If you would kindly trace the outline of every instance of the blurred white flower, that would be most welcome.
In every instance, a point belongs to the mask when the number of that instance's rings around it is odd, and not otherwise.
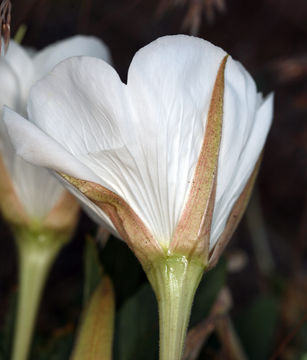
[[[29,350],[37,311],[43,287],[51,265],[63,245],[69,241],[78,219],[79,205],[75,197],[68,192],[48,170],[31,164],[17,155],[8,135],[1,113],[0,118],[0,212],[11,227],[14,234],[19,257],[19,273],[20,283],[12,360],[27,359]],[[110,61],[109,53],[105,45],[97,39],[91,37],[77,36],[50,46],[39,52],[24,49],[16,43],[11,41],[6,56],[0,57],[0,104],[9,106],[19,113],[25,115],[30,87],[39,79],[48,73],[58,63],[70,56],[85,55],[96,56],[105,60]],[[23,140],[27,142],[27,134],[22,134]]]
[[[72,198],[66,192],[62,185],[47,170],[30,164],[17,155],[11,143],[2,119],[0,119],[0,168],[1,172],[0,187],[0,208],[4,216],[10,221],[24,221],[28,218],[41,222],[61,200],[67,202],[70,198],[71,210],[73,215],[73,207],[77,208]],[[86,55],[97,57],[109,62],[111,61],[108,49],[101,41],[93,37],[77,36],[55,43],[38,52],[23,47],[11,40],[6,56],[0,56],[0,76],[1,80],[0,93],[0,106],[6,105],[25,116],[30,87],[49,72],[61,61],[71,56]],[[66,215],[62,212],[63,220]]]
[[[26,160],[59,172],[68,180],[67,185],[96,215],[100,222],[110,227],[133,248],[139,258],[146,250],[164,253],[174,247],[178,233],[178,225],[182,226],[187,212],[199,212],[199,227],[188,241],[192,250],[201,234],[208,243],[208,252],[213,250],[225,227],[233,208],[249,180],[262,150],[272,119],[272,95],[265,99],[257,91],[254,81],[241,64],[227,56],[223,50],[202,39],[181,35],[163,37],[149,44],[136,53],[129,68],[127,84],[122,83],[114,69],[104,61],[89,57],[71,58],[58,65],[51,73],[33,87],[29,100],[27,121],[9,109],[5,109],[5,122],[18,153]],[[209,233],[202,234],[203,215],[208,211],[209,197],[215,201],[212,205],[213,215],[209,222]],[[208,120],[219,115],[221,122],[221,131]],[[191,196],[205,201],[197,206],[190,202]],[[206,147],[206,140],[214,145],[214,151]],[[213,106],[218,113],[209,114],[209,108]],[[198,175],[211,166],[209,173]]]

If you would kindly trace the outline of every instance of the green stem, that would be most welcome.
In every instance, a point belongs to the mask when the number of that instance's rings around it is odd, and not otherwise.
[[[157,298],[159,311],[160,333],[160,360],[180,360],[182,356],[186,333],[189,321],[192,304],[197,287],[204,272],[204,266],[200,261],[190,260],[183,256],[178,256],[172,255],[164,258],[156,259],[148,270],[147,273],[148,278],[155,292]]]
[[[16,244],[18,249],[19,259],[19,291],[14,343],[12,360],[25,360],[28,358],[32,337],[34,326],[44,284],[50,268],[55,258],[64,243],[53,238],[50,234],[38,233],[27,231],[22,231],[17,234],[16,239]]]

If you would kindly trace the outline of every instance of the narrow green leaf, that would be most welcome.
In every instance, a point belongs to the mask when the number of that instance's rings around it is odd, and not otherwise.
[[[121,306],[125,300],[126,300],[138,290],[141,282],[147,280],[139,262],[128,247],[124,242],[115,238],[111,238],[102,252],[101,257],[105,272],[109,274],[113,280],[116,297],[117,306]]]

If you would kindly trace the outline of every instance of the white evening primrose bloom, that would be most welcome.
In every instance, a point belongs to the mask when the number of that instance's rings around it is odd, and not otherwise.
[[[71,185],[67,184],[97,216],[103,224],[107,224],[134,249],[148,247],[164,252],[174,248],[187,247],[178,243],[183,226],[188,230],[195,204],[198,200],[199,220],[190,239],[180,239],[195,250],[202,247],[205,252],[212,252],[225,228],[232,210],[251,177],[262,150],[272,119],[272,95],[265,99],[257,91],[254,81],[241,64],[234,60],[221,49],[202,39],[181,35],[163,37],[149,44],[136,53],[129,68],[127,84],[123,83],[114,69],[104,61],[89,57],[72,58],[63,62],[33,87],[28,103],[28,121],[6,108],[5,121],[18,152],[23,157],[34,164],[43,166],[61,173]],[[201,231],[211,194],[211,206],[213,215],[205,235]],[[132,223],[140,228],[136,236],[144,240],[137,240],[130,234]],[[220,112],[219,120],[211,119],[217,116],[214,112]],[[130,213],[131,221],[125,218],[125,213]]]
[[[8,135],[0,112],[0,211],[11,227],[14,234],[19,256],[19,269],[20,285],[12,360],[22,360],[28,357],[36,315],[43,287],[51,265],[63,245],[69,241],[78,219],[79,205],[74,196],[64,188],[46,168],[38,167],[26,161],[17,155]],[[110,61],[109,53],[105,45],[94,37],[77,36],[47,47],[41,51],[37,52],[25,49],[12,41],[5,56],[0,57],[0,106],[6,105],[22,115],[26,115],[26,110],[30,87],[54,68],[58,63],[71,56],[87,55]],[[22,136],[24,144],[28,141],[26,132]]]
[[[0,167],[1,171],[0,188],[0,208],[5,218],[10,222],[18,222],[33,221],[40,223],[45,220],[49,223],[55,220],[55,212],[52,213],[52,209],[59,211],[65,205],[65,212],[70,209],[70,215],[76,214],[77,206],[74,200],[54,176],[50,175],[47,169],[30,164],[17,155],[1,118],[0,123]],[[1,79],[0,96],[0,106],[6,105],[20,114],[25,116],[30,88],[36,81],[40,79],[53,69],[58,63],[71,56],[85,55],[97,57],[110,63],[110,55],[108,49],[100,40],[93,37],[81,36],[76,36],[51,45],[38,52],[24,48],[12,40],[5,56],[0,56],[0,75]],[[67,217],[64,212],[56,219],[64,221]]]
[[[272,119],[272,95],[264,99],[257,91],[254,81],[240,63],[234,60],[221,49],[199,38],[178,35],[162,37],[137,52],[129,68],[127,84],[123,83],[114,69],[104,61],[89,57],[72,58],[63,62],[33,87],[28,104],[28,121],[7,108],[4,117],[8,131],[19,154],[28,161],[55,171],[68,187],[90,210],[103,225],[108,226],[129,245],[141,262],[158,299],[160,322],[160,360],[180,360],[193,297],[204,270],[214,265],[242,215],[258,169],[259,160]]]

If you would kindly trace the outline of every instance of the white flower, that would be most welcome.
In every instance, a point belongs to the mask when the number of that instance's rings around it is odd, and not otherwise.
[[[71,56],[84,55],[95,56],[110,62],[110,56],[107,47],[99,40],[93,37],[77,36],[53,44],[38,52],[27,50],[11,40],[7,54],[0,57],[0,76],[1,80],[0,93],[0,106],[6,105],[25,116],[28,97],[31,86],[53,69],[53,67],[66,58]],[[1,171],[0,188],[0,207],[5,217],[15,207],[21,214],[24,209],[27,216],[34,220],[40,221],[44,219],[61,199],[65,196],[65,189],[47,170],[30,164],[17,155],[11,143],[2,119],[0,119],[0,167]],[[13,210],[9,217],[13,218],[16,214]]]
[[[8,109],[5,113],[5,122],[19,154],[31,162],[84,181],[79,183],[70,178],[66,177],[76,187],[72,190],[96,213],[102,223],[107,224],[133,247],[126,219],[120,212],[123,206],[134,219],[139,218],[144,230],[143,237],[146,244],[154,242],[156,248],[169,249],[178,225],[188,202],[205,135],[212,95],[220,66],[227,53],[203,39],[181,35],[160,38],[137,52],[129,68],[127,84],[123,83],[113,68],[102,60],[88,57],[72,58],[63,62],[33,87],[28,104],[29,122]],[[242,65],[228,57],[224,73],[222,131],[217,170],[217,181],[210,240],[211,251],[223,232],[232,209],[247,183],[263,148],[272,118],[272,95],[265,99],[258,93],[254,82]],[[96,183],[89,189],[85,186],[90,182]],[[100,198],[98,194],[103,189],[104,196]],[[101,185],[95,193],[95,184]]]

